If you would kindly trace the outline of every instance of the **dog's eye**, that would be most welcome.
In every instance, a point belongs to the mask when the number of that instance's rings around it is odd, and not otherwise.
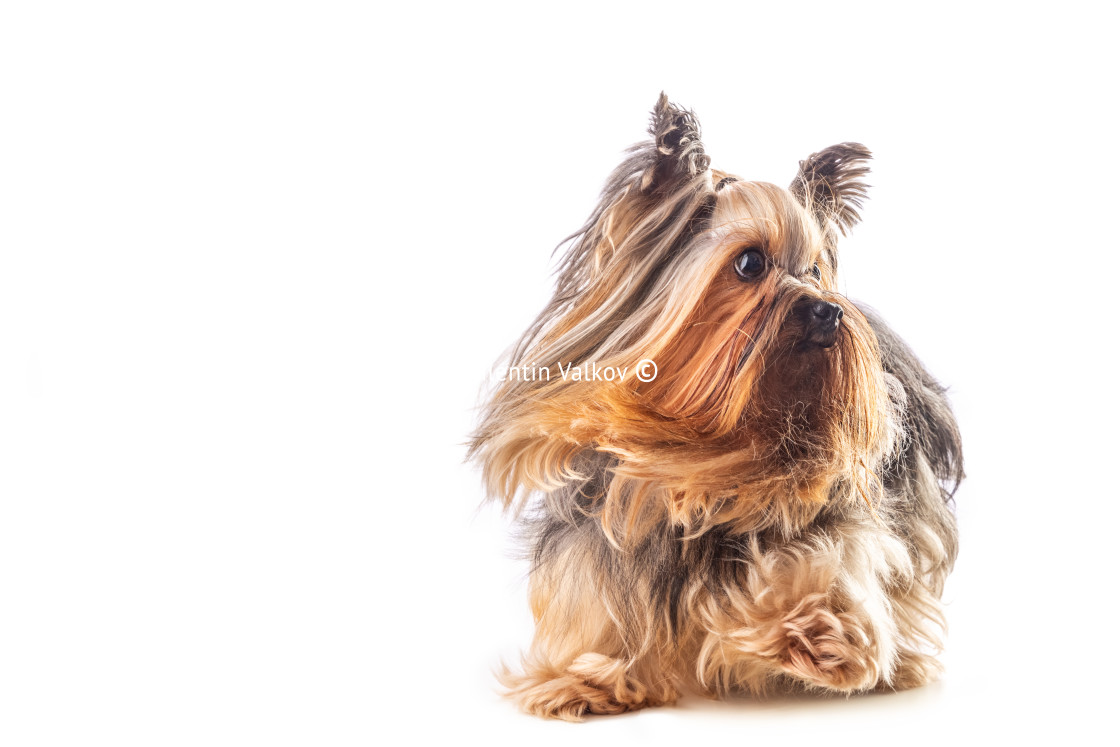
[[[822,275],[820,268],[818,264],[814,264],[811,270],[811,273],[815,279],[819,281],[821,279]]]
[[[765,257],[761,251],[757,249],[747,249],[738,255],[734,262],[734,267],[737,274],[742,280],[754,280],[761,276],[766,268],[766,261]]]

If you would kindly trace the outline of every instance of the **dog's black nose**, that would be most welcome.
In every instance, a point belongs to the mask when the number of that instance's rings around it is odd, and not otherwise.
[[[837,304],[821,300],[811,303],[807,309],[808,313],[802,317],[806,322],[806,342],[824,348],[830,347],[836,342],[840,321],[843,316],[843,309]]]
[[[821,328],[835,327],[843,317],[843,310],[839,305],[822,301],[818,301],[812,305],[811,310],[815,323]]]

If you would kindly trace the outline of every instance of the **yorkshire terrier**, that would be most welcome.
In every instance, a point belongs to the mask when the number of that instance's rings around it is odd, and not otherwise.
[[[489,495],[522,514],[531,544],[530,598],[537,632],[520,671],[501,674],[508,692],[528,713],[571,720],[667,704],[686,691],[716,696],[735,689],[755,693],[794,689],[842,693],[917,687],[935,676],[944,621],[939,598],[958,551],[952,497],[963,477],[960,435],[944,391],[907,346],[876,314],[837,292],[838,240],[858,222],[870,152],[859,143],[836,144],[803,160],[790,188],[743,180],[709,167],[697,119],[661,95],[651,115],[651,140],[635,145],[611,176],[588,222],[568,239],[553,298],[514,347],[470,445],[471,456],[481,464]]]

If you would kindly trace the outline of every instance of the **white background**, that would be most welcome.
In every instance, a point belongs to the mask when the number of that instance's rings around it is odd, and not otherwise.
[[[1115,23],[1104,3],[883,5],[657,4],[379,6],[367,3],[34,3],[8,3],[0,13],[0,740],[5,744],[386,744],[425,736],[500,744],[739,741],[970,744],[983,737],[1104,739],[1116,694],[1115,386],[1117,145]],[[703,701],[575,726],[526,718],[495,694],[489,669],[527,644],[531,625],[507,521],[483,501],[476,471],[461,461],[487,370],[548,299],[551,247],[582,223],[623,148],[643,138],[648,111],[661,90],[699,114],[714,167],[787,185],[800,158],[837,141],[861,140],[876,154],[865,221],[841,247],[847,292],[877,307],[950,387],[965,438],[968,479],[958,496],[963,550],[947,596],[951,626],[943,681],[915,692],[855,698]]]

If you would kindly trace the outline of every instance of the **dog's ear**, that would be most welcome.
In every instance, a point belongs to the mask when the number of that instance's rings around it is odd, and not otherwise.
[[[662,92],[651,114],[649,133],[653,136],[656,153],[656,164],[644,173],[640,188],[647,190],[654,187],[668,191],[685,182],[705,173],[710,165],[710,157],[705,153],[701,138],[701,129],[695,114],[669,102],[668,96]]]
[[[867,195],[868,186],[862,180],[869,172],[866,162],[872,157],[870,151],[861,144],[848,142],[832,146],[812,155],[800,162],[799,173],[790,186],[791,193],[814,214],[822,226],[827,229],[834,225],[844,234],[860,220],[858,211]]]

